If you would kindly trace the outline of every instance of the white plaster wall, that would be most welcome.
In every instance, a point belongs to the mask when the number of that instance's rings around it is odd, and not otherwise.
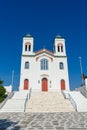
[[[57,56],[66,56],[66,52],[65,43],[65,39],[61,39],[55,38],[54,43],[55,49],[55,51],[54,55]],[[59,44],[61,44],[59,43],[63,44],[63,52],[58,52],[58,47],[57,49],[58,45]]]
[[[87,91],[87,78],[85,78],[85,87]]]
[[[48,54],[44,51],[40,54],[36,56],[35,57],[35,53],[33,51],[33,43],[34,39],[32,37],[30,38],[23,38],[23,48],[21,60],[21,68],[20,79],[20,83],[19,90],[23,90],[24,88],[24,80],[27,79],[29,80],[29,88],[31,88],[35,90],[41,90],[42,88],[42,78],[47,78],[48,80],[48,91],[55,90],[55,89],[60,91],[61,89],[61,85],[60,83],[61,79],[64,79],[65,81],[66,90],[69,90],[69,80],[68,71],[67,60],[65,46],[65,40],[63,39],[55,39],[55,46],[59,45],[58,44],[58,43],[62,43],[63,45],[63,50],[64,48],[63,52],[58,52],[56,47],[55,50],[56,48],[56,53],[54,53],[54,56],[52,56],[49,54]],[[42,58],[46,58],[49,62],[48,61],[49,65],[49,69],[47,70],[40,70],[40,61]],[[25,44],[26,42],[30,42],[32,47],[31,52],[25,52]],[[59,69],[59,63],[62,62],[64,63],[64,69],[62,70]],[[27,60],[30,64],[30,65],[29,69],[25,69],[25,63]],[[50,57],[53,58],[53,62],[50,58]],[[38,60],[35,59],[39,56]]]
[[[10,85],[8,86],[4,86],[4,87],[6,90],[6,92],[12,92],[12,86]]]
[[[49,90],[55,89],[59,90],[61,89],[61,85],[60,83],[61,79],[64,79],[65,81],[66,89],[69,90],[69,86],[68,73],[67,63],[67,59],[66,57],[62,58],[64,57],[60,58],[60,57],[53,58],[53,62],[52,60],[45,56],[42,57],[37,60],[39,61],[36,61],[36,57],[22,57],[21,73],[20,82],[20,89],[23,89],[24,79],[28,79],[29,81],[29,88],[36,89],[42,90],[41,89],[41,82],[43,77],[44,79],[44,77],[48,79],[48,86]],[[47,58],[45,59],[49,60],[49,69],[47,70],[40,70],[40,60],[43,58]],[[29,69],[26,69],[24,68],[26,60],[27,61],[29,61],[30,65]],[[59,63],[62,62],[64,63],[64,69],[62,70],[59,69]],[[51,84],[50,82],[51,80]]]
[[[24,37],[23,40],[23,47],[22,54],[25,55],[33,55],[33,51],[34,41],[33,37],[27,38],[28,37]],[[25,51],[25,43],[27,43],[27,42],[31,43],[31,51]]]

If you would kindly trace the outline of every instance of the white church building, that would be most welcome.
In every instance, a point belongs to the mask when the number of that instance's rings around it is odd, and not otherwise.
[[[46,49],[45,48],[38,51],[34,52],[34,38],[30,35],[26,35],[23,39],[23,46],[21,60],[21,65],[20,80],[19,91],[11,92],[9,96],[8,94],[8,99],[4,105],[4,106],[0,108],[0,112],[76,112],[74,111],[81,112],[87,112],[87,98],[84,97],[80,91],[70,91],[69,83],[68,68],[67,60],[65,43],[65,39],[60,36],[56,36],[54,39],[53,46],[53,52],[50,51]],[[85,85],[82,90],[87,91],[87,80],[85,80]],[[66,90],[64,91],[60,92],[62,91],[60,90]]]
[[[21,64],[20,81],[19,90],[29,90],[31,88],[32,90],[39,91],[54,91],[69,90],[69,81],[68,70],[67,59],[65,43],[65,39],[60,36],[56,36],[54,40],[53,47],[53,52],[46,49],[45,48],[34,52],[34,38],[30,35],[25,35],[27,36],[23,37],[23,46],[21,60]]]

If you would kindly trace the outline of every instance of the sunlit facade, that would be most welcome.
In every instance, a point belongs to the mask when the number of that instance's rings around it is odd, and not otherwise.
[[[23,47],[21,59],[21,66],[20,79],[20,83],[19,90],[29,90],[31,88],[36,91],[54,91],[69,90],[69,82],[68,69],[67,60],[65,44],[65,39],[59,36],[55,37],[53,45],[53,49],[54,51],[52,52],[46,49],[45,48],[36,52],[33,51],[34,45],[34,38],[30,35],[25,35],[27,36],[23,37]]]

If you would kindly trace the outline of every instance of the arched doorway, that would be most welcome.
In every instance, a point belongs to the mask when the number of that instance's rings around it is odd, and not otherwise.
[[[65,86],[65,80],[62,79],[61,82],[61,90],[65,90],[66,89]]]
[[[28,79],[25,79],[24,82],[24,90],[28,90],[29,83]]]
[[[42,91],[48,91],[48,80],[45,78],[43,78],[42,81]]]

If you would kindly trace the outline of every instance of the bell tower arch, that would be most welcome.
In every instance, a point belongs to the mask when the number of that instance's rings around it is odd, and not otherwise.
[[[66,56],[65,42],[65,39],[58,35],[58,36],[55,37],[54,42],[54,55],[61,56]]]
[[[32,55],[33,54],[34,42],[34,38],[29,34],[27,34],[27,35],[23,37],[23,47],[22,54],[25,55]]]

